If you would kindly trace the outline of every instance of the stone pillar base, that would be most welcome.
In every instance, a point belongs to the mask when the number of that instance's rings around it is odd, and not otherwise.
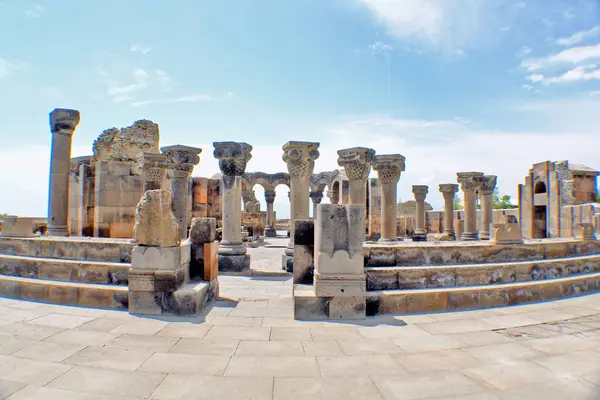
[[[246,254],[242,255],[219,254],[218,259],[218,268],[220,272],[241,272],[249,270],[250,266],[250,255]]]
[[[233,243],[235,244],[229,243],[220,243],[218,252],[219,256],[223,255],[232,256],[237,255],[241,256],[246,255],[247,251],[244,243]]]
[[[379,238],[378,241],[380,243],[389,244],[393,244],[399,242],[398,238],[392,239]]]
[[[461,240],[466,241],[475,241],[479,240],[479,237],[477,232],[464,232],[462,235]]]
[[[453,240],[456,240],[456,233],[452,230],[444,230],[444,232],[443,233]]]
[[[313,291],[309,289],[311,286],[303,285],[295,285],[294,290],[294,319],[299,320],[322,320],[326,319],[333,320],[364,320],[366,317],[366,300],[365,296],[335,297],[321,297],[315,296]]]
[[[264,233],[265,236],[268,237],[276,237],[276,232],[275,228],[271,227],[266,227]]]
[[[489,232],[480,232],[478,236],[479,238],[479,240],[489,240],[490,238]]]
[[[215,279],[209,282],[199,282],[186,284],[174,292],[158,292],[154,291],[144,292],[129,292],[129,313],[140,315],[189,315],[199,313],[206,305],[209,302],[218,296],[219,289],[218,280]]]
[[[289,273],[293,273],[293,252],[292,255],[283,254],[282,257],[282,269],[285,271]]]
[[[412,239],[413,242],[422,242],[427,241],[427,234],[413,234]]]
[[[66,226],[48,226],[45,235],[48,236],[66,237],[69,236],[69,233]]]

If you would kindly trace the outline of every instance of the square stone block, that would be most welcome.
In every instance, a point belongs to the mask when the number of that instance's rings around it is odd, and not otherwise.
[[[91,288],[85,287],[80,287],[78,293],[78,305],[96,308],[112,308],[115,303],[114,294],[112,290]]]
[[[398,289],[419,289],[426,288],[427,284],[427,275],[422,271],[424,270],[406,268],[402,268],[398,273]]]
[[[240,272],[248,270],[250,267],[250,255],[247,254],[243,255],[224,255],[222,254],[218,256],[218,270],[222,272],[224,271],[229,272]]]
[[[138,270],[133,268],[129,270],[129,287],[130,291],[155,292],[173,292],[183,285],[185,277],[183,267],[175,271],[155,270]]]
[[[412,293],[407,294],[407,312],[410,313],[437,312],[446,311],[448,306],[448,297],[446,292],[424,292]]]
[[[30,237],[34,236],[33,232],[34,228],[34,218],[24,217],[8,216],[4,217],[4,221],[2,226],[2,230],[0,234],[3,237]]]
[[[294,276],[293,283],[304,284],[309,284],[313,282],[314,274],[314,245],[299,245],[296,241],[294,248],[293,258],[294,264],[293,272]]]
[[[333,297],[328,304],[328,311],[329,319],[358,320],[366,319],[366,300],[364,296],[357,296],[355,297]]]
[[[132,238],[133,236],[134,222],[111,222],[109,225],[109,238]]]
[[[204,257],[204,271],[203,276],[205,281],[211,281],[217,278],[218,274],[218,250],[219,246],[218,242],[213,242],[208,243],[204,243],[203,247]]]
[[[381,268],[383,269],[371,269],[367,271],[367,291],[382,290],[394,290],[398,289],[398,270],[392,270]]]
[[[209,218],[201,217],[199,218],[193,218],[191,224],[190,228],[189,237],[192,243],[201,244],[214,242],[216,239],[216,218]]]
[[[332,297],[336,296],[345,297],[354,297],[363,296],[366,291],[366,278],[364,274],[360,275],[349,274],[346,276],[327,276],[315,275],[314,286],[315,295],[319,297]]]
[[[38,282],[21,282],[20,287],[20,295],[21,299],[26,300],[31,300],[35,301],[46,302],[48,298],[48,285]]]
[[[314,220],[310,219],[299,219],[294,221],[294,244],[302,246],[314,246],[315,242],[314,233],[315,226],[314,225]]]
[[[449,292],[447,296],[448,298],[448,310],[470,310],[479,308],[479,303],[480,293],[477,291],[466,291],[462,292]]]
[[[70,304],[74,305],[78,304],[78,288],[73,286],[62,286],[50,285],[48,291],[48,301],[52,303],[61,304]]]
[[[383,293],[379,298],[378,310],[379,314],[407,314],[407,295],[405,294]]]
[[[131,259],[132,268],[136,269],[151,270],[170,270],[174,271],[184,265],[189,264],[191,256],[189,244],[180,246],[170,247],[136,246],[133,249]]]
[[[108,274],[108,268],[105,266],[92,264],[82,263],[73,266],[72,275],[72,280],[77,282],[100,283],[104,284],[109,283]]]
[[[146,292],[131,292],[130,290],[128,298],[129,303],[128,304],[129,313],[133,314],[148,315],[161,315],[163,312],[163,304],[165,304],[165,299],[166,293]]]
[[[453,268],[432,268],[427,271],[427,287],[431,288],[456,287],[456,270]]]

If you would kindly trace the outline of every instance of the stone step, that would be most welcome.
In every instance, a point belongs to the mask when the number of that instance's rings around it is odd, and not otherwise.
[[[495,285],[505,283],[533,281],[545,279],[553,279],[600,271],[600,255],[588,255],[590,256],[569,257],[530,261],[495,263],[453,265],[427,266],[365,267],[367,278],[367,290],[398,290],[476,286],[483,285]]]
[[[129,291],[127,286],[121,286],[67,282],[0,275],[0,296],[15,299],[28,300],[58,304],[91,307],[95,308],[124,309],[128,309],[128,295]]]
[[[67,281],[86,283],[120,285],[128,285],[128,271],[131,265],[128,263],[119,263],[92,261],[88,261],[20,256],[8,255],[0,254],[0,274],[10,276],[58,281]]]
[[[544,239],[542,240],[526,240],[524,244],[502,245],[492,244],[486,241],[464,242],[437,242],[401,243],[394,245],[370,244],[364,244],[365,266],[391,266],[442,265],[473,264],[528,261],[600,254],[600,240],[554,239]]]
[[[388,290],[367,292],[367,315],[394,314],[413,314],[433,312],[444,312],[490,308],[493,307],[506,306],[561,299],[600,291],[600,272],[596,272],[554,279],[548,279],[525,282],[519,282],[491,285],[445,288],[440,288],[409,290]]]
[[[0,254],[58,259],[64,260],[65,259],[87,261],[94,261],[120,263],[129,263],[131,259],[131,252],[135,244],[133,240],[129,239],[92,238],[88,237],[44,237],[46,236],[26,238],[6,237],[0,236]]]

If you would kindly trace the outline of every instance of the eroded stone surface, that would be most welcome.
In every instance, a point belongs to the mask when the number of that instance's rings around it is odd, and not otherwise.
[[[144,152],[159,153],[159,129],[158,125],[148,120],[137,120],[131,126],[120,129],[112,128],[103,131],[93,144],[94,161],[136,161]]]
[[[134,238],[139,245],[149,246],[168,247],[177,246],[180,244],[179,227],[177,220],[173,214],[172,209],[172,194],[168,191],[160,189],[161,190],[150,190],[145,192],[136,209],[136,216],[134,230]]]

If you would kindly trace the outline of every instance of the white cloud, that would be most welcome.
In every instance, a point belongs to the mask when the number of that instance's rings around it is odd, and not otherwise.
[[[520,86],[522,87],[522,88],[527,90],[530,91],[534,90],[534,87],[530,85],[524,84]]]
[[[560,75],[551,77],[547,77],[542,74],[533,74],[528,76],[527,78],[534,83],[540,82],[547,85],[558,83],[571,83],[579,81],[587,81],[600,79],[600,69],[597,64],[591,64],[585,65],[578,66]]]
[[[385,54],[389,54],[393,49],[391,45],[378,41],[368,46],[371,51],[376,54],[379,53]]]
[[[184,102],[200,102],[212,100],[212,96],[204,94],[194,94],[172,98],[168,98],[149,100],[138,101],[130,103],[130,105],[135,107],[153,104],[181,103]]]
[[[532,49],[528,46],[527,45],[523,45],[516,54],[517,57],[521,58],[526,56],[531,53]]]
[[[150,74],[142,68],[136,68],[132,71],[131,75],[133,79],[133,83],[122,84],[118,81],[112,78],[112,76],[106,72],[102,71],[101,73],[107,77],[105,83],[107,87],[107,95],[111,97],[116,103],[115,99],[122,99],[125,97],[130,97],[134,94],[148,87],[150,83]]]
[[[42,14],[45,9],[44,7],[38,4],[30,4],[24,11],[24,13],[27,17],[32,18],[39,18],[43,15]]]
[[[22,61],[16,60],[11,61],[0,57],[0,79],[11,75],[16,72],[29,68],[29,64]]]
[[[589,38],[594,37],[600,35],[600,26],[596,26],[588,30],[579,32],[578,32],[568,37],[558,39],[556,42],[557,44],[565,46],[571,46],[575,44],[579,43]]]
[[[153,48],[151,47],[145,46],[138,44],[135,45],[131,45],[129,50],[135,53],[139,53],[143,55],[145,55],[153,50]]]
[[[571,64],[579,64],[583,62],[600,59],[600,44],[595,45],[573,47],[562,51],[544,58],[533,58],[524,60],[521,64],[521,67],[531,72],[552,67],[558,67]]]

